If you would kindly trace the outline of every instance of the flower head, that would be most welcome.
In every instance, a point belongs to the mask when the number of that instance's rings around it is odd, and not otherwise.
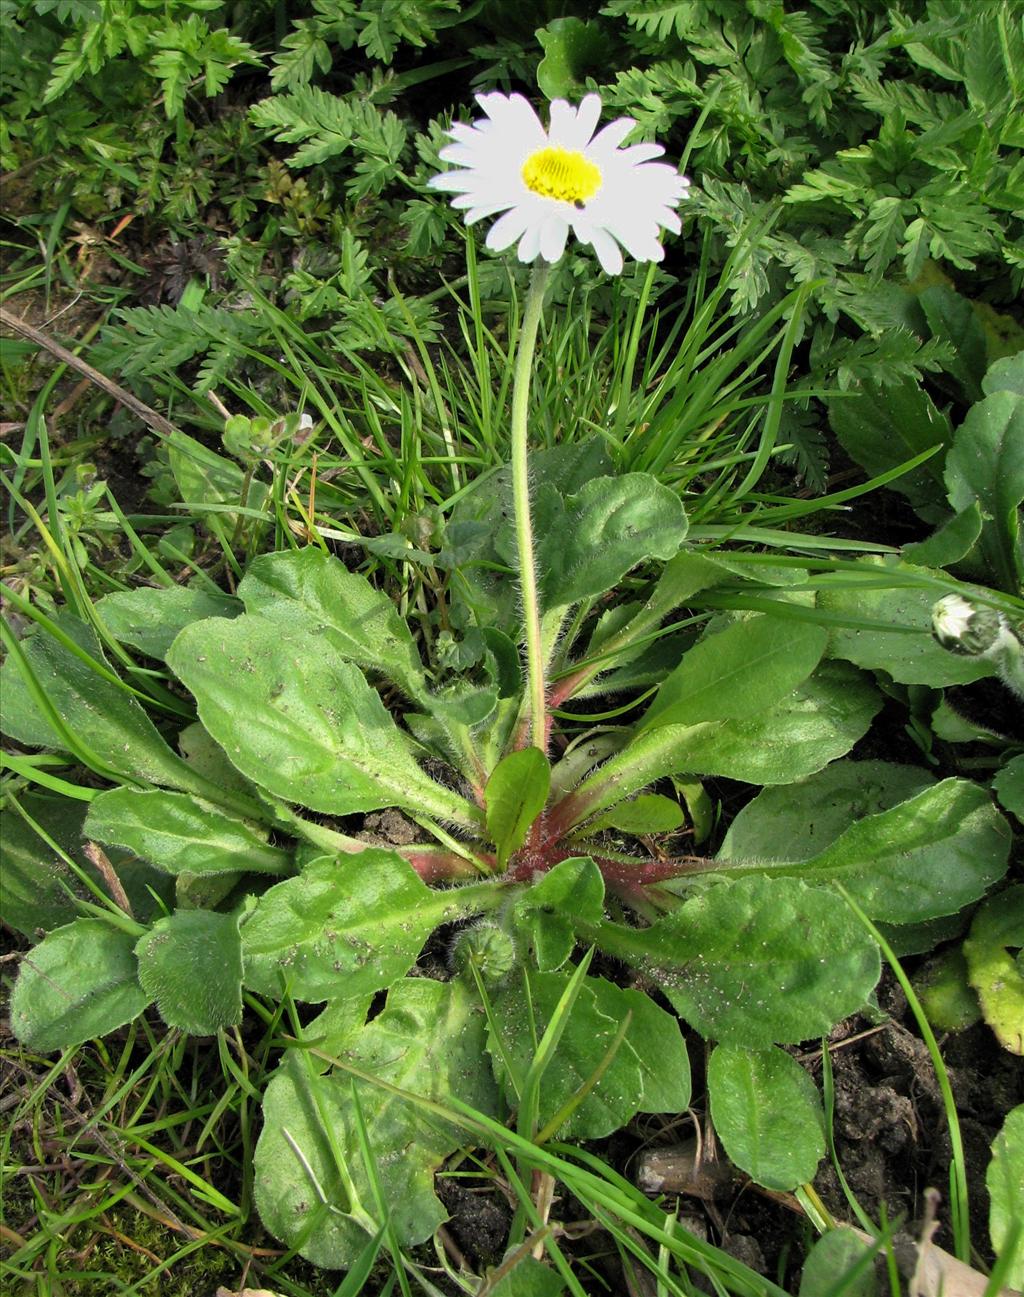
[[[950,594],[938,601],[932,609],[933,636],[942,647],[955,654],[995,660],[1005,652],[1020,653],[1020,640],[1006,617],[998,611],[988,608],[980,608],[958,594]]]
[[[487,234],[487,247],[499,252],[518,240],[517,257],[528,264],[541,255],[549,264],[562,257],[570,228],[581,243],[592,245],[605,272],[617,275],[623,268],[621,248],[638,261],[660,261],[664,254],[658,235],[663,228],[678,233],[681,227],[674,207],[686,197],[689,181],[668,164],[652,162],[664,152],[660,145],[648,143],[619,148],[635,123],[622,117],[595,134],[602,103],[596,94],[587,95],[576,109],[563,100],[552,101],[547,131],[525,97],[494,92],[475,96],[486,116],[472,125],[454,123],[449,133],[454,141],[441,150],[440,157],[458,168],[432,177],[431,187],[454,192],[453,206],[466,210],[466,224],[503,212]]]

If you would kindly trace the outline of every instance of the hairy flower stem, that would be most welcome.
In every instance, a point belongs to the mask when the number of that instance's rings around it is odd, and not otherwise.
[[[526,637],[530,731],[533,745],[545,752],[547,745],[546,722],[547,708],[541,623],[529,495],[528,462],[528,405],[532,367],[549,267],[542,262],[532,272],[519,335],[514,374],[511,415],[511,463],[515,524]]]

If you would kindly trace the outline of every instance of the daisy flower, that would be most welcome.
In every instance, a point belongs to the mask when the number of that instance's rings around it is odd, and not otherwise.
[[[596,133],[602,103],[596,94],[587,95],[576,109],[563,100],[552,101],[547,131],[525,97],[494,92],[475,96],[486,116],[474,124],[453,123],[449,133],[454,141],[440,151],[441,159],[458,167],[431,178],[431,187],[456,193],[452,206],[466,210],[466,224],[503,212],[486,235],[487,247],[502,252],[518,240],[517,258],[528,264],[539,256],[551,264],[562,257],[570,228],[580,242],[592,246],[605,272],[618,275],[624,266],[621,248],[638,261],[660,261],[665,253],[658,237],[662,228],[678,233],[681,227],[675,207],[687,195],[689,181],[668,164],[652,162],[664,152],[660,145],[645,143],[619,148],[635,124],[631,118],[620,118]]]

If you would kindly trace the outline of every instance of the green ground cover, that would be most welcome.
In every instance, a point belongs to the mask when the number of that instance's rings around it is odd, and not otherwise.
[[[1024,1286],[1024,1155],[1021,1082],[1024,769],[1024,10],[1018,0],[813,0],[614,0],[602,6],[436,0],[0,0],[4,215],[0,379],[3,396],[3,919],[8,942],[1,1283],[17,1297],[122,1293],[450,1294],[829,1294],[915,1291],[913,1244],[935,1223],[947,1282]],[[888,1025],[919,1048],[907,1093],[930,1095],[919,1157],[889,1168],[907,1192],[864,1194],[848,1171],[850,1086],[868,1095],[871,1069],[840,1075],[848,1035]],[[431,181],[461,166],[501,185],[504,148],[465,151],[484,109],[542,123],[597,93],[607,122],[633,118],[625,149],[599,155],[589,133],[565,149],[553,121],[514,192],[471,226]],[[487,246],[494,218],[524,199],[576,229],[567,246],[523,219],[554,264]],[[677,1150],[680,1129],[698,1139],[689,1181],[653,1184],[636,1170],[650,1148]],[[636,188],[617,210],[594,203],[593,157]],[[759,1255],[731,1244],[737,1187],[772,1211],[742,1227]],[[974,1040],[998,1095],[943,1060]],[[675,1192],[716,1176],[703,1223]],[[667,150],[660,163],[628,147],[655,140]]]

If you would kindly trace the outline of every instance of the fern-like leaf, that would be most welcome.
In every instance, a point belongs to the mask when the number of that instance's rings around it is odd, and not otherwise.
[[[309,86],[256,103],[250,110],[251,120],[258,126],[270,129],[279,142],[302,145],[287,161],[288,166],[294,168],[309,166],[343,154],[352,146],[356,127],[356,113],[348,101],[314,87]]]

